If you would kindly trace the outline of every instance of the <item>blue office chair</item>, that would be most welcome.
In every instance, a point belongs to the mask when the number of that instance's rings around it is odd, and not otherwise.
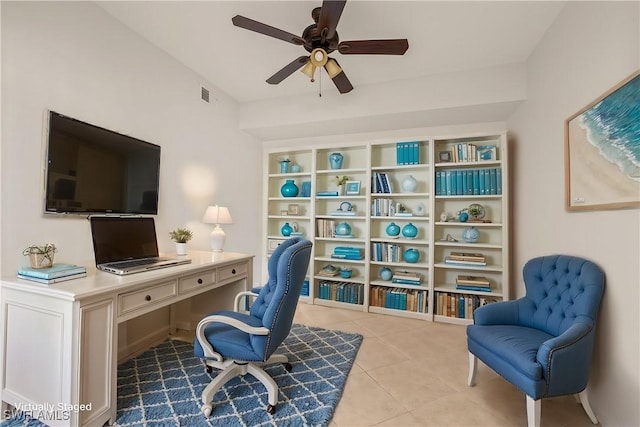
[[[208,417],[213,409],[212,400],[217,391],[228,381],[235,376],[250,373],[264,385],[268,392],[268,401],[267,412],[273,415],[277,402],[278,390],[277,383],[260,367],[268,364],[283,363],[288,371],[292,370],[286,355],[273,353],[290,332],[303,282],[307,273],[312,245],[310,241],[297,237],[283,243],[284,247],[277,260],[276,269],[269,268],[269,279],[252,305],[248,314],[239,312],[237,305],[243,298],[236,298],[236,311],[220,311],[212,313],[200,321],[196,329],[196,338],[194,344],[194,352],[197,357],[203,358],[207,367],[207,372],[211,373],[213,368],[221,369],[220,373],[206,386],[202,393],[202,412]]]
[[[586,389],[588,381],[595,336],[595,328],[597,315],[604,290],[605,276],[602,270],[594,263],[578,257],[562,255],[533,258],[523,268],[526,296],[518,300],[493,303],[478,308],[474,313],[474,324],[467,327],[467,338],[469,354],[469,369],[468,386],[474,386],[478,358],[526,394],[528,426],[540,426],[541,398],[574,394],[593,423],[598,422],[589,404]]]

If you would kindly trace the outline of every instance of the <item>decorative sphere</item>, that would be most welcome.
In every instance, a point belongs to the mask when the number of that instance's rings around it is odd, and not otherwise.
[[[397,237],[400,233],[400,227],[393,222],[386,227],[386,234],[391,237]]]
[[[462,240],[468,243],[476,243],[479,239],[479,232],[477,228],[473,227],[468,227],[463,230],[462,235]]]
[[[459,221],[462,222],[466,222],[469,218],[469,216],[467,212],[460,212],[458,216]]]
[[[391,280],[393,274],[391,269],[387,267],[384,267],[379,270],[379,278],[382,280],[387,281]]]
[[[403,179],[403,180],[401,184],[402,189],[405,193],[406,192],[410,193],[415,191],[417,187],[417,182],[415,178],[411,175],[410,175]]]
[[[286,180],[285,184],[283,184],[280,190],[283,197],[296,197],[298,194],[299,190],[297,185],[295,184],[294,180]]]
[[[402,235],[407,238],[413,239],[413,238],[417,237],[418,231],[417,227],[412,224],[413,223],[409,223],[405,225],[404,225],[402,229]]]
[[[293,231],[293,226],[292,228],[288,222],[281,227],[281,234],[286,237],[290,236]]]
[[[351,233],[351,227],[348,223],[344,222],[341,222],[336,225],[335,230],[335,234],[340,235],[350,235]]]
[[[418,250],[413,248],[409,248],[404,252],[403,257],[406,262],[411,263],[417,263],[420,257],[420,253]]]

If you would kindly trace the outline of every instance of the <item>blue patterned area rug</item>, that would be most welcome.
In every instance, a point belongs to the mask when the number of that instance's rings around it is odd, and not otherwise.
[[[212,377],[204,371],[204,363],[194,356],[192,344],[175,340],[169,340],[120,365],[118,369],[118,393],[117,426],[249,426],[326,426],[330,421],[342,393],[348,375],[362,341],[361,335],[323,329],[294,324],[290,333],[277,352],[287,354],[293,370],[288,373],[281,364],[270,365],[264,368],[279,386],[279,395],[275,413],[271,415],[266,412],[267,393],[263,385],[250,374],[232,379],[214,396],[212,415],[207,419],[201,412],[201,393]],[[36,419],[11,419],[0,423],[0,427],[17,426],[42,426]],[[216,376],[219,371],[214,369],[212,376]]]

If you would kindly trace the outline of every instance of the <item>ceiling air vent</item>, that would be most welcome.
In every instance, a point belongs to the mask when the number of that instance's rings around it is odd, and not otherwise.
[[[211,102],[210,101],[210,93],[208,89],[202,86],[201,87],[201,100],[207,103]]]

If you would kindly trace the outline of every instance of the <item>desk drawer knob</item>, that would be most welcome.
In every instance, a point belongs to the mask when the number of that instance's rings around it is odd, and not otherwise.
[[[146,301],[151,301],[151,299],[152,299],[150,295],[146,295],[145,298]]]
[[[197,281],[198,284],[202,284],[203,282],[203,281],[200,277]]]
[[[232,269],[232,274],[236,274],[236,269],[234,269],[236,268]]]

